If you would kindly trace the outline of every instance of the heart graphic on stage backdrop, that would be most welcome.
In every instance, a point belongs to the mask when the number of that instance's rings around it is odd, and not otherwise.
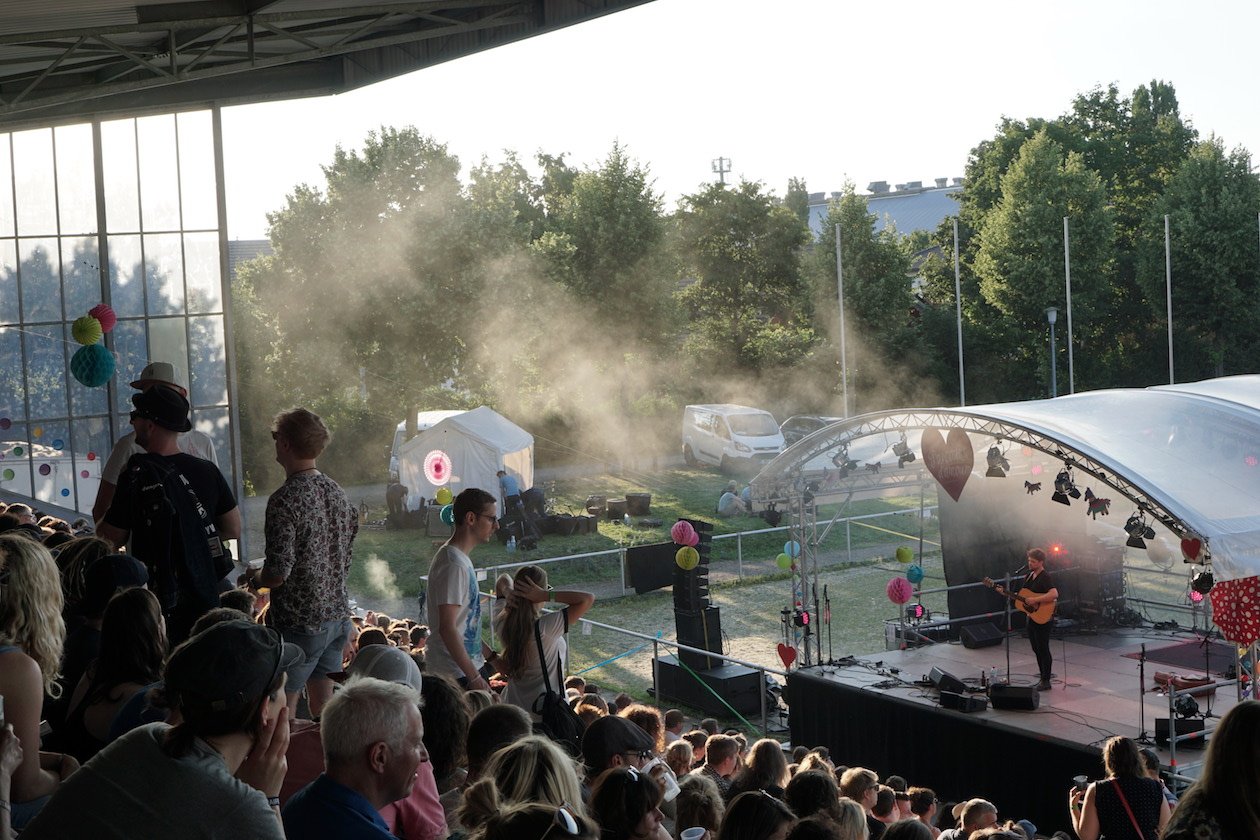
[[[1180,544],[1184,556],[1186,560],[1192,562],[1198,559],[1202,546],[1200,539],[1183,539]]]
[[[951,429],[947,438],[943,438],[939,430],[929,429],[922,434],[921,449],[925,466],[947,493],[957,502],[971,474],[974,464],[974,451],[968,434],[960,429]]]
[[[790,669],[797,656],[797,652],[795,648],[789,646],[780,642],[777,646],[778,653],[786,668]]]

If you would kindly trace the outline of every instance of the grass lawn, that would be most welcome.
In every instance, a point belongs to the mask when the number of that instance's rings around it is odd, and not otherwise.
[[[586,496],[596,494],[618,499],[628,493],[651,493],[651,516],[663,522],[658,527],[627,526],[619,521],[600,521],[598,534],[566,537],[546,535],[535,551],[510,553],[496,541],[478,548],[472,557],[476,567],[487,568],[539,559],[614,550],[635,545],[670,541],[669,528],[680,516],[714,522],[714,535],[766,528],[765,522],[754,516],[719,519],[712,511],[726,479],[704,469],[679,468],[660,471],[648,483],[607,476],[558,481],[547,490],[556,512],[582,513]],[[389,531],[377,528],[363,528],[357,538],[348,588],[364,605],[376,598],[393,597],[414,598],[441,538],[427,536],[421,531]],[[862,525],[855,523],[847,533],[843,524],[835,527],[822,547],[827,552],[842,551],[850,545],[855,549],[896,540],[914,546],[919,530],[918,496],[861,500],[850,504],[845,516],[905,510],[903,516],[887,517]],[[775,573],[774,560],[786,541],[785,531],[742,537],[742,547],[733,539],[715,540],[710,562],[715,569],[736,567],[742,549],[745,574]],[[596,587],[602,596],[619,593],[620,562],[616,553],[601,557],[585,558],[547,566],[553,584]],[[926,540],[936,540],[936,519],[924,522]],[[369,522],[384,517],[380,507],[368,511]],[[833,516],[835,508],[821,508],[819,520]]]

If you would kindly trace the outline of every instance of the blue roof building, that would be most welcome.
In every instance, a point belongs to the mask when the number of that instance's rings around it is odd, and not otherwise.
[[[921,230],[934,231],[942,221],[958,213],[958,195],[963,189],[963,178],[936,178],[934,186],[924,187],[921,181],[898,184],[892,189],[887,182],[873,182],[868,187],[869,194],[864,196],[869,210],[876,215],[876,231],[883,230],[890,220],[900,234],[906,234]],[[809,226],[815,238],[819,237],[827,215],[830,201],[840,199],[841,192],[832,192],[829,197],[826,193],[811,193],[809,199]]]

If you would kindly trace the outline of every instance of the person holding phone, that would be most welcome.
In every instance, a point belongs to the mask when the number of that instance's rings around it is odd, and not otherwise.
[[[1146,777],[1140,754],[1136,745],[1130,738],[1113,737],[1106,742],[1103,749],[1103,759],[1108,778],[1081,788],[1080,778],[1069,794],[1069,808],[1075,830],[1080,840],[1097,840],[1104,836],[1109,840],[1152,840],[1160,835],[1169,821],[1170,811],[1158,782]]]

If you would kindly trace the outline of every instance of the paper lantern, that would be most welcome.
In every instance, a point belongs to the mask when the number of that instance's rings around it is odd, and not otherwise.
[[[85,346],[97,344],[103,336],[102,324],[94,317],[87,315],[75,320],[72,325],[72,335],[77,342]]]
[[[900,577],[896,577],[889,580],[886,589],[887,596],[891,602],[897,605],[902,605],[908,602],[911,598],[913,594],[913,586],[904,578]]]
[[[450,480],[452,467],[451,459],[443,450],[432,450],[424,458],[424,468],[425,476],[432,485],[444,485]]]
[[[695,530],[691,523],[685,520],[678,520],[671,528],[671,538],[674,543],[685,546],[691,546],[695,544],[691,542],[691,537],[695,535]]]
[[[899,546],[895,551],[895,557],[898,562],[905,564],[910,563],[913,559],[913,554],[910,548],[903,546]]]
[[[109,333],[116,326],[117,318],[115,312],[109,305],[102,303],[90,309],[88,314],[99,321],[101,328],[104,333]]]
[[[696,568],[700,559],[699,553],[695,548],[688,546],[683,546],[677,550],[675,557],[676,563],[681,569],[688,571]]]
[[[916,585],[922,582],[924,578],[924,571],[922,567],[918,565],[912,565],[907,570],[905,577],[910,583]]]
[[[795,541],[789,541],[784,544],[783,553],[787,554],[790,558],[794,559],[799,556],[801,547],[799,543]]]
[[[443,506],[440,512],[441,521],[446,524],[452,526],[455,524],[454,517],[453,505],[449,504]]]
[[[787,553],[780,553],[775,560],[780,569],[787,570],[791,568],[792,564],[792,559]]]
[[[99,387],[107,382],[115,372],[116,362],[112,353],[103,345],[98,343],[81,347],[71,358],[71,372],[77,381],[89,388]]]
[[[440,487],[435,494],[435,501],[440,505],[450,505],[453,501],[453,495],[450,489],[445,487]]]

